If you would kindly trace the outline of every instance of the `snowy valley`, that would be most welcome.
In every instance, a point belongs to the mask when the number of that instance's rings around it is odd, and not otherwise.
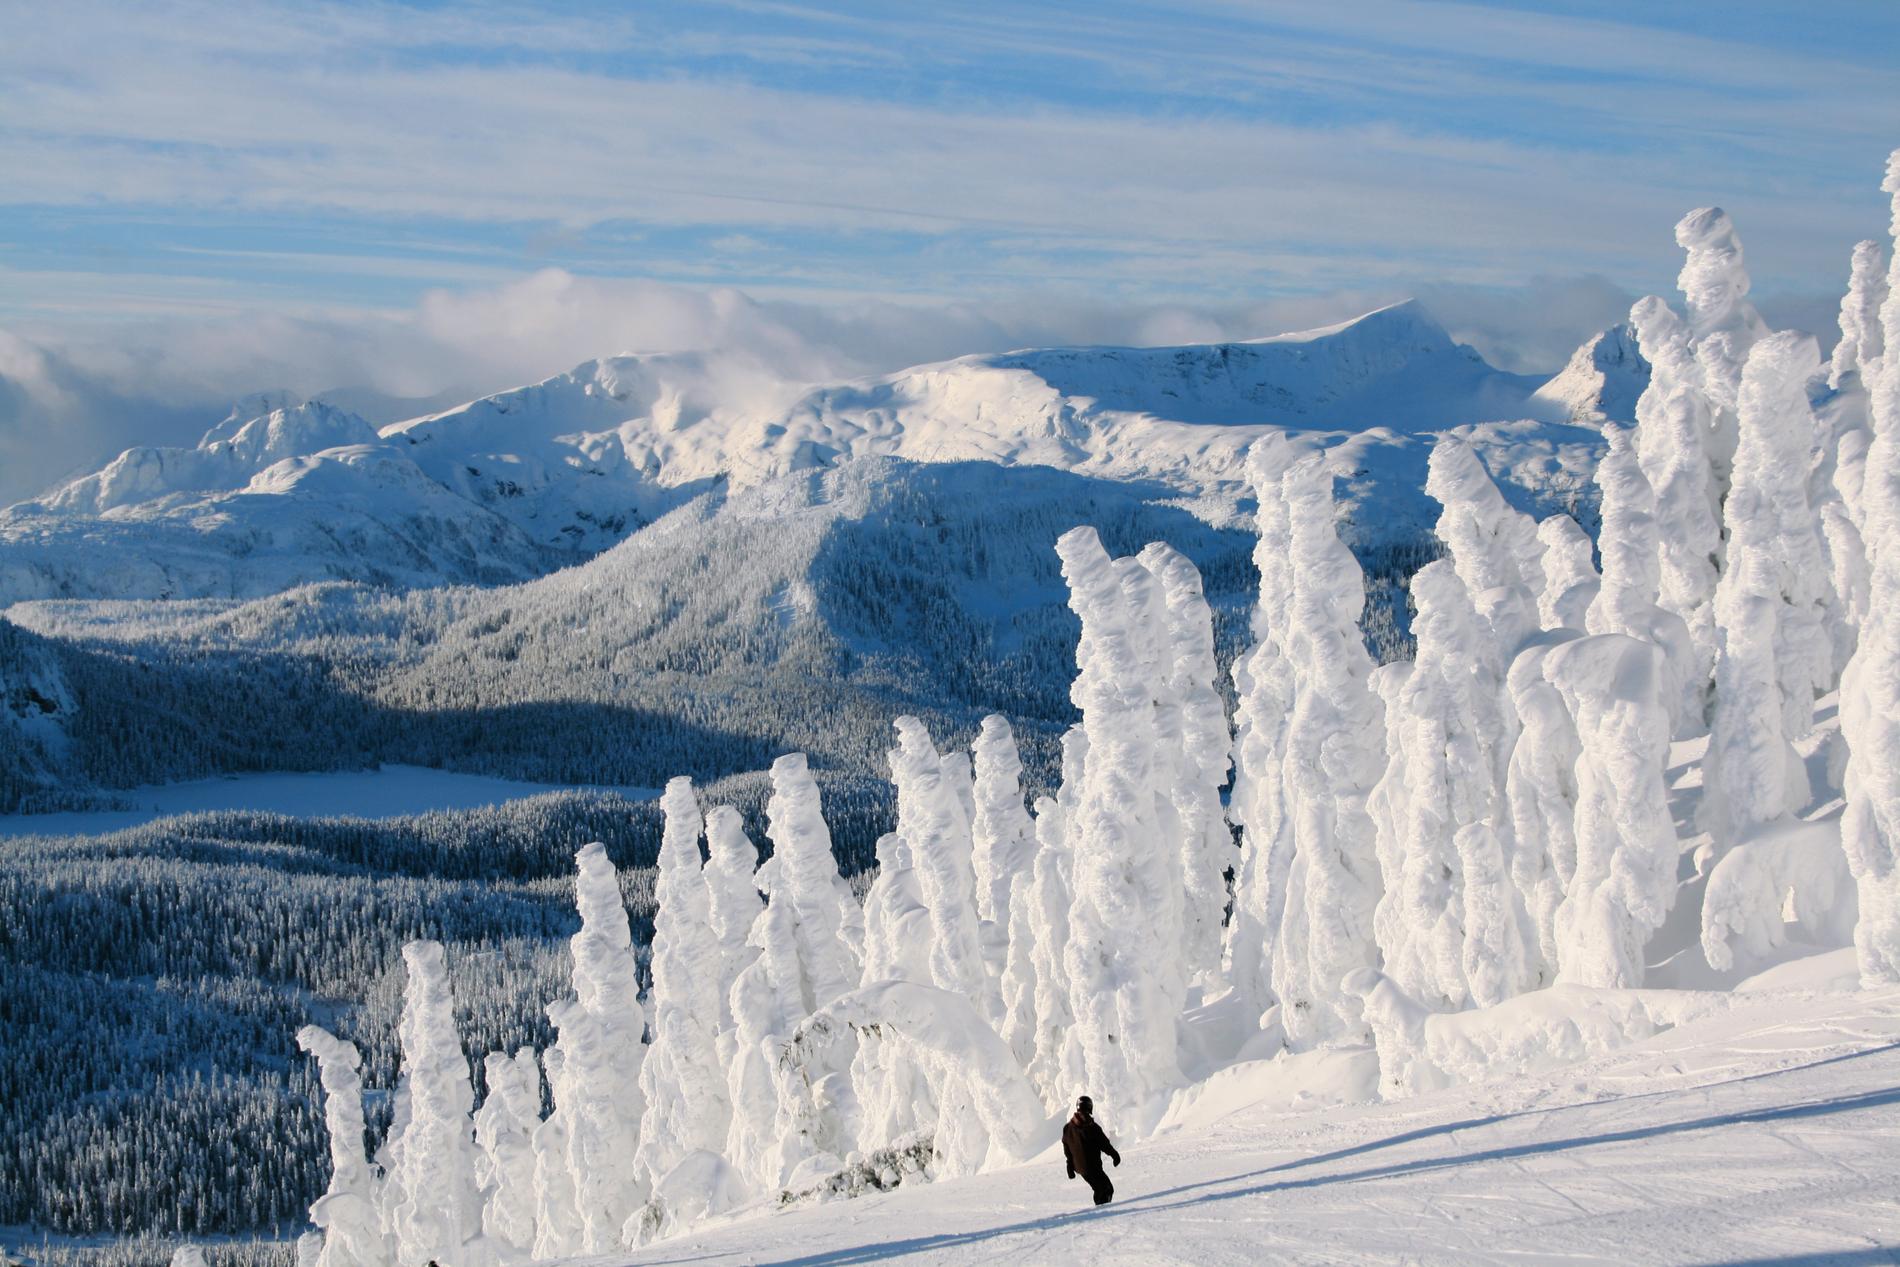
[[[208,812],[102,834],[0,838],[0,1021],[45,1037],[0,1053],[0,1229],[156,1235],[123,1253],[261,1232],[302,1267],[497,1267],[517,1263],[976,1261],[1500,1261],[1521,1254],[1671,1261],[1877,1261],[1895,1245],[1900,1010],[1900,255],[1857,247],[1833,352],[1755,312],[1736,226],[1708,208],[1680,221],[1681,300],[1645,299],[1548,381],[1496,372],[1410,303],[1301,335],[1176,349],[1057,349],[968,358],[847,385],[732,385],[699,356],[627,356],[380,431],[329,404],[261,397],[187,449],[138,450],[0,518],[0,812],[102,810],[125,788],[241,772],[347,770],[394,762],[585,789],[396,818]],[[1056,1138],[1083,1091],[1126,1153],[1116,1205],[1074,1216]],[[1886,173],[1900,236],[1900,151]]]

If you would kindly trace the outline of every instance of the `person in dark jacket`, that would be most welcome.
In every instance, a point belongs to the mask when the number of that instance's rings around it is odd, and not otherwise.
[[[1078,1102],[1077,1109],[1063,1129],[1062,1140],[1069,1178],[1074,1179],[1079,1175],[1088,1182],[1093,1192],[1095,1205],[1107,1204],[1112,1198],[1115,1189],[1102,1168],[1102,1157],[1105,1153],[1119,1168],[1120,1156],[1094,1117],[1091,1097],[1081,1096]]]

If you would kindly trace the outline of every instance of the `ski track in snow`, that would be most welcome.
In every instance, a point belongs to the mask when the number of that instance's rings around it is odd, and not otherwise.
[[[1511,1083],[1464,1087],[1392,1103],[1300,1112],[1241,1109],[1203,1131],[1162,1136],[1126,1149],[1111,1207],[1087,1209],[1085,1186],[1067,1181],[1053,1152],[1029,1166],[730,1223],[593,1264],[771,1264],[792,1267],[878,1262],[1232,1264],[1264,1263],[1900,1263],[1900,988],[1849,994],[1772,994],[1613,1054]]]
[[[114,793],[137,807],[132,809],[0,815],[0,838],[34,835],[86,835],[112,832],[175,815],[206,812],[243,811],[281,814],[295,817],[333,815],[379,819],[450,810],[495,806],[517,799],[573,789],[569,785],[533,783],[417,766],[390,764],[363,771],[249,774],[140,787]],[[657,797],[656,789],[618,787],[577,789],[611,791],[633,800]]]

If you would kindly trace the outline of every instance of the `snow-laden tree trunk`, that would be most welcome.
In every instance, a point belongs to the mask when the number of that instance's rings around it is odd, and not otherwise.
[[[338,1039],[319,1026],[308,1025],[297,1032],[298,1046],[318,1059],[332,1169],[329,1185],[311,1208],[310,1219],[321,1230],[322,1244],[316,1267],[385,1267],[393,1262],[392,1247],[384,1234],[378,1206],[380,1183],[367,1159],[359,1053],[354,1044]]]
[[[979,918],[988,924],[984,948],[995,973],[1002,969],[1013,919],[1010,902],[1019,877],[1027,876],[1033,861],[1034,828],[1025,804],[1021,780],[1022,766],[1012,730],[1000,713],[984,717],[972,749],[975,809],[971,824],[976,907]]]
[[[1580,753],[1577,763],[1576,869],[1555,918],[1558,982],[1601,987],[1638,987],[1643,984],[1645,946],[1673,903],[1678,851],[1663,778],[1670,744],[1669,714],[1662,701],[1661,651],[1652,643],[1611,633],[1580,638],[1552,649],[1545,658],[1545,677],[1560,695],[1574,725]]]
[[[1000,1001],[990,979],[982,949],[974,893],[972,832],[963,804],[922,721],[905,715],[894,721],[899,743],[887,754],[897,795],[898,832],[908,850],[930,918],[929,984],[961,994],[994,1025],[1000,1022]]]
[[[1179,747],[1168,792],[1179,824],[1180,866],[1184,884],[1183,949],[1191,982],[1210,984],[1218,977],[1228,893],[1225,875],[1235,853],[1220,793],[1228,778],[1232,743],[1224,703],[1215,685],[1217,670],[1211,609],[1205,599],[1201,575],[1187,557],[1163,543],[1151,543],[1138,556],[1160,584],[1167,616],[1168,645],[1164,657],[1170,663],[1164,690],[1178,710]]]
[[[1539,597],[1538,612],[1543,629],[1584,629],[1588,612],[1601,589],[1601,578],[1595,565],[1593,543],[1577,522],[1568,515],[1559,514],[1548,517],[1538,524],[1537,535],[1542,547],[1543,590]]]
[[[1601,491],[1602,523],[1599,540],[1603,564],[1599,594],[1586,613],[1586,629],[1593,634],[1617,633],[1654,642],[1664,654],[1664,696],[1676,732],[1700,728],[1702,693],[1693,639],[1681,618],[1659,606],[1660,542],[1654,493],[1642,470],[1628,430],[1605,427],[1608,448],[1594,475]]]
[[[570,941],[574,996],[550,1006],[564,1073],[558,1081],[549,1070],[555,1104],[566,1138],[569,1169],[580,1227],[580,1252],[601,1253],[618,1247],[623,1226],[644,1204],[648,1193],[636,1167],[640,1123],[645,1107],[639,1079],[646,1052],[646,1015],[639,998],[636,960],[617,874],[601,843],[591,843],[578,852],[577,900],[582,926]]]
[[[535,1246],[537,1213],[536,1166],[533,1137],[541,1121],[541,1077],[534,1049],[523,1046],[512,1056],[505,1052],[491,1052],[484,1061],[487,1094],[474,1117],[475,1139],[478,1150],[477,1173],[484,1199],[483,1227],[504,1264],[531,1260]]]
[[[1733,457],[1739,441],[1738,414],[1742,372],[1755,343],[1769,333],[1748,297],[1750,284],[1740,240],[1728,215],[1719,208],[1701,208],[1687,214],[1675,228],[1676,242],[1687,254],[1677,281],[1688,309],[1690,342],[1700,373],[1700,387],[1712,409],[1709,453],[1719,501],[1725,495]]]
[[[1382,768],[1383,707],[1368,682],[1374,667],[1357,623],[1364,606],[1363,576],[1358,562],[1336,535],[1331,474],[1318,454],[1294,464],[1283,476],[1293,587],[1287,610],[1287,644],[1295,681],[1294,707],[1288,725],[1284,785],[1294,844],[1286,910],[1275,949],[1273,984],[1287,1041],[1296,1050],[1366,1040],[1359,999],[1340,988],[1346,974],[1378,963],[1372,920],[1381,889],[1374,826],[1365,802]]]
[[[390,1150],[393,1165],[387,1177],[386,1209],[398,1264],[436,1262],[445,1267],[468,1267],[491,1260],[482,1232],[482,1202],[476,1179],[472,1116],[474,1098],[468,1063],[457,1032],[444,951],[439,942],[414,940],[402,948],[408,974],[399,1032],[409,1117]]]
[[[650,994],[653,1040],[640,1072],[640,1085],[645,1104],[635,1162],[642,1183],[652,1191],[689,1153],[722,1149],[730,1126],[730,1108],[717,1045],[721,1008],[717,991],[725,956],[711,924],[710,903],[700,856],[701,816],[690,778],[671,779],[661,800],[665,820],[658,860]]]
[[[1224,974],[1252,1012],[1263,1013],[1274,1004],[1272,949],[1283,919],[1292,857],[1292,821],[1288,812],[1284,780],[1288,725],[1294,702],[1294,673],[1285,649],[1287,614],[1292,595],[1289,522],[1280,479],[1296,456],[1284,438],[1276,435],[1257,442],[1248,451],[1247,474],[1257,500],[1257,541],[1252,555],[1261,581],[1252,618],[1253,647],[1233,662],[1237,706],[1230,816],[1242,831],[1240,856],[1235,869],[1233,904],[1224,947]]]
[[[1847,803],[1842,822],[1843,844],[1858,888],[1859,914],[1855,937],[1862,979],[1869,986],[1900,982],[1900,248],[1891,255],[1888,292],[1879,311],[1884,347],[1877,365],[1861,369],[1869,391],[1873,441],[1868,449],[1861,495],[1861,513],[1870,567],[1870,600],[1853,659],[1849,663],[1842,685],[1842,730],[1849,749],[1845,781]],[[1900,245],[1900,152],[1891,156],[1882,188],[1894,196],[1892,234]]]
[[[1387,745],[1391,756],[1376,795],[1378,817],[1398,838],[1377,851],[1390,869],[1374,922],[1387,973],[1402,990],[1436,1012],[1488,1005],[1527,988],[1535,980],[1535,933],[1509,878],[1510,824],[1497,771],[1504,732],[1502,688],[1481,656],[1491,637],[1451,562],[1440,560],[1420,569],[1411,582],[1419,656],[1400,683],[1386,683],[1398,710]]]
[[[1811,728],[1815,700],[1830,684],[1832,661],[1830,622],[1831,589],[1816,517],[1807,497],[1806,477],[1814,447],[1814,428],[1805,386],[1819,371],[1819,354],[1811,337],[1784,332],[1760,341],[1749,359],[1740,394],[1741,436],[1725,513],[1729,532],[1727,565],[1717,591],[1715,609],[1719,637],[1714,718],[1705,772],[1704,826],[1725,849],[1759,826],[1800,808],[1808,798],[1807,778],[1791,741]]]
[[[1082,714],[1087,750],[1078,801],[1066,820],[1074,889],[1066,963],[1076,1027],[1092,1094],[1140,1132],[1151,1126],[1161,1107],[1160,1098],[1180,1080],[1175,1027],[1182,1000],[1178,937],[1181,896],[1174,856],[1162,845],[1156,820],[1154,709],[1139,614],[1131,608],[1123,577],[1091,528],[1081,527],[1062,535],[1056,546],[1082,628],[1072,698]]]
[[[1706,722],[1716,645],[1713,604],[1722,550],[1718,495],[1708,449],[1714,423],[1713,407],[1701,388],[1703,369],[1696,361],[1687,327],[1662,299],[1651,296],[1633,306],[1630,318],[1642,353],[1651,366],[1651,380],[1636,405],[1637,445],[1641,467],[1654,495],[1659,544],[1657,605],[1681,618],[1689,633],[1694,651],[1690,674],[1697,696],[1697,714]]]

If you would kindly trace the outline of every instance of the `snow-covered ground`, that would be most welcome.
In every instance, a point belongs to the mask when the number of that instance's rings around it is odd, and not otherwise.
[[[570,790],[569,785],[534,783],[392,763],[364,771],[309,773],[259,773],[135,788],[114,794],[133,806],[122,810],[0,815],[0,838],[30,835],[85,835],[115,831],[174,815],[214,811],[252,811],[297,816],[337,815],[377,819],[446,810],[486,807],[550,792]],[[658,795],[654,789],[616,787],[601,789],[639,800]]]
[[[1329,1096],[1363,1080],[1369,1061],[1350,1051],[1324,1057],[1331,1067],[1299,1080],[1318,1103],[1289,1105],[1285,1065],[1232,1069],[1181,1111],[1191,1123],[1125,1149],[1113,1205],[1096,1210],[1053,1153],[1022,1167],[721,1224],[632,1253],[589,1260],[600,1264],[1105,1263],[1181,1264],[1334,1263],[1900,1263],[1900,989],[1856,991],[1851,950],[1788,964],[1742,987],[1727,1010],[1610,1054],[1541,1074],[1382,1103],[1336,1106]]]

